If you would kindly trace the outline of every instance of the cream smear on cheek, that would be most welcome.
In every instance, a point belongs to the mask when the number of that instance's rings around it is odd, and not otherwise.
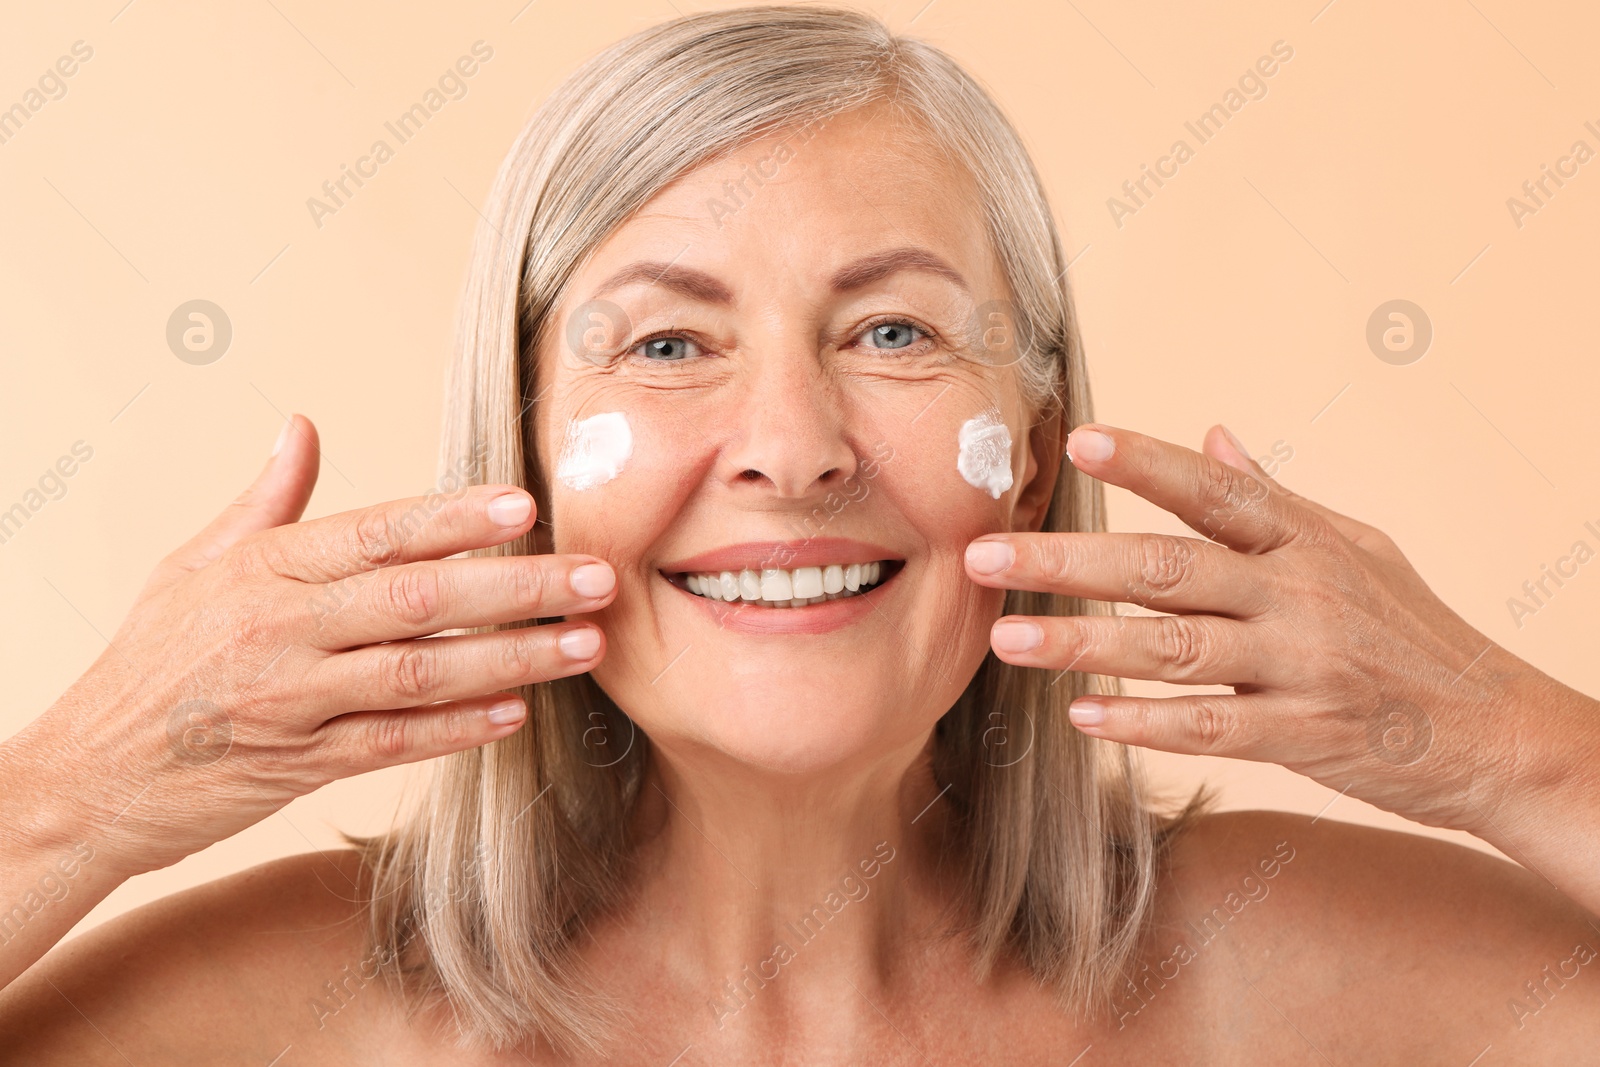
[[[997,408],[991,408],[967,420],[959,429],[957,470],[968,484],[987,492],[996,500],[1012,486],[1011,455],[1012,440]]]
[[[633,441],[630,426],[624,414],[619,411],[597,414],[582,420],[569,420],[558,461],[557,476],[564,485],[573,490],[585,490],[608,483],[621,472],[632,451]]]

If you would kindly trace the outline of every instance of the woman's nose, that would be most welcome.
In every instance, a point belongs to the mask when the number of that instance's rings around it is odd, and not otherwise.
[[[801,498],[836,486],[855,472],[858,460],[845,429],[845,407],[837,385],[823,370],[815,350],[786,345],[787,351],[750,362],[733,408],[724,413],[736,430],[720,461],[724,480],[735,486],[760,485],[782,497]]]

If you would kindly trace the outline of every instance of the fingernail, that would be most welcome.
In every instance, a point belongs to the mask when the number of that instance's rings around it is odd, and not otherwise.
[[[611,567],[603,563],[581,565],[573,570],[570,577],[571,586],[579,595],[590,598],[600,598],[609,593],[615,586],[615,576]]]
[[[967,546],[965,556],[967,564],[975,571],[985,574],[994,574],[1012,565],[1015,560],[1015,553],[1011,543],[1003,541],[974,541]]]
[[[579,661],[590,658],[597,652],[600,645],[600,633],[591,626],[566,632],[558,639],[558,644],[563,654],[572,660]]]
[[[505,725],[521,721],[525,715],[525,707],[520,699],[512,698],[495,704],[489,707],[486,717],[491,724],[498,725]]]
[[[1077,460],[1104,461],[1111,457],[1114,450],[1114,444],[1111,438],[1102,432],[1091,429],[1077,429],[1069,435],[1068,459],[1076,462]]]
[[[1103,705],[1093,700],[1086,700],[1080,699],[1069,706],[1069,718],[1075,724],[1081,726],[1094,726],[1102,723],[1105,716],[1105,709]]]
[[[489,502],[486,510],[489,518],[498,525],[513,527],[520,525],[529,515],[532,502],[528,495],[521,493],[510,493],[498,496]]]
[[[1035,623],[1019,621],[998,622],[992,629],[992,642],[997,650],[1015,653],[1027,652],[1039,646],[1043,639],[1042,629]]]
[[[285,422],[278,435],[275,443],[270,454],[275,457],[282,449],[288,438],[289,433],[293,425],[292,416],[291,419]]]
[[[1242,456],[1249,460],[1250,453],[1241,441],[1233,433],[1228,427],[1222,425],[1222,429],[1227,439],[1238,452]]]

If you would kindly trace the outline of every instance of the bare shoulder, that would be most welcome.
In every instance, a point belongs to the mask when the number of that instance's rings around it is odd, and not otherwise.
[[[1207,815],[1176,841],[1153,921],[1152,964],[1175,985],[1196,974],[1188,998],[1228,1022],[1211,1027],[1219,1047],[1238,1040],[1300,1056],[1363,1059],[1368,1062],[1466,1063],[1492,1045],[1498,1062],[1547,1062],[1550,1057],[1590,1050],[1600,1026],[1600,924],[1536,873],[1488,854],[1441,839],[1282,812],[1248,811]],[[1147,996],[1141,1006],[1154,1009],[1159,994]]]
[[[359,960],[365,941],[365,886],[357,853],[348,849],[286,857],[165,897],[115,918],[61,944],[0,993],[0,1046],[30,1064],[274,1062],[286,1047],[320,1043],[330,1034],[329,1018],[355,1003],[343,978]],[[342,983],[347,996],[336,996],[327,983]],[[347,1011],[345,1031],[362,1011]]]

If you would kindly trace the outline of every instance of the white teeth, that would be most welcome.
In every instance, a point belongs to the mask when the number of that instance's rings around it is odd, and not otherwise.
[[[825,594],[832,594],[840,592],[844,587],[844,568],[840,565],[830,565],[822,570],[822,589]]]
[[[772,601],[786,601],[793,597],[792,579],[787,571],[774,568],[765,568],[761,575],[761,589],[762,599]]]
[[[691,593],[722,602],[749,601],[773,607],[801,607],[856,594],[876,585],[883,576],[883,563],[879,562],[800,567],[790,570],[771,568],[685,574],[684,585]]]
[[[792,585],[795,598],[804,599],[823,595],[822,571],[820,567],[799,567],[794,571]]]

